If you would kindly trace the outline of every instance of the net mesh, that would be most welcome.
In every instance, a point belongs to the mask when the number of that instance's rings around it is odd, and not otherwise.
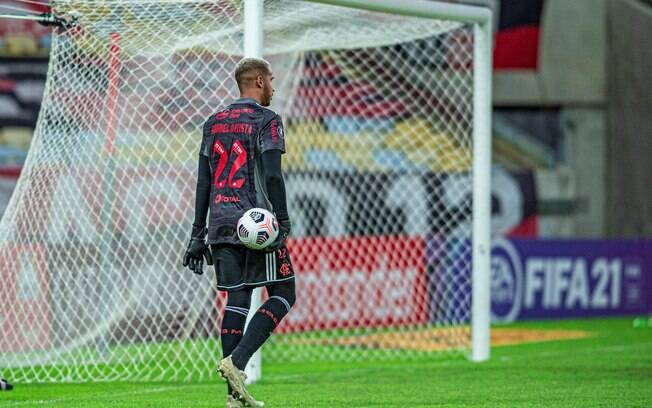
[[[79,14],[79,27],[54,32],[47,84],[36,132],[20,180],[0,225],[0,367],[17,382],[49,381],[192,380],[211,377],[219,355],[219,324],[225,297],[216,290],[213,269],[199,277],[180,266],[193,218],[197,158],[203,120],[238,96],[231,74],[243,50],[243,4],[239,1],[57,1],[51,2],[55,11]],[[397,16],[294,1],[264,1],[265,57],[273,64],[276,92],[272,108],[284,117],[287,146],[284,169],[293,234],[289,244],[297,277],[297,304],[263,350],[263,362],[285,361],[407,359],[418,355],[467,350],[470,343],[470,267],[472,84],[472,26],[448,21]]]

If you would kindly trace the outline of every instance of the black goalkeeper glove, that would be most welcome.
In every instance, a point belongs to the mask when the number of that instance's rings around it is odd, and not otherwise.
[[[279,225],[279,233],[276,239],[269,247],[265,248],[265,252],[274,252],[284,246],[287,238],[289,236],[291,229],[291,225],[290,221],[288,217],[277,217],[277,221]]]
[[[183,266],[187,267],[195,273],[200,275],[203,274],[203,261],[205,260],[207,265],[213,265],[212,255],[209,247],[205,242],[206,229],[203,227],[200,228],[193,226],[193,230],[190,241],[183,258]]]

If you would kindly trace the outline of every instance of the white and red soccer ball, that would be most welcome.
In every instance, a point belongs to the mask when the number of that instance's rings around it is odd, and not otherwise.
[[[268,210],[261,208],[252,208],[244,213],[237,223],[237,233],[238,237],[243,244],[250,249],[261,250],[272,244],[278,236],[279,232],[279,227],[275,216]]]

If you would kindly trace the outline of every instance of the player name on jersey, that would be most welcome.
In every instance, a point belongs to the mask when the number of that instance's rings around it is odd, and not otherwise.
[[[248,123],[231,123],[233,124],[225,123],[216,123],[211,128],[211,134],[237,133],[248,134],[248,135],[252,133],[253,125]]]

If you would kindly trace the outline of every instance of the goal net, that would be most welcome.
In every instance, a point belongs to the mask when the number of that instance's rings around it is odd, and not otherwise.
[[[243,52],[243,3],[235,0],[55,0],[50,4],[58,13],[79,15],[78,27],[54,30],[48,77],[37,128],[18,184],[0,226],[0,370],[17,382],[144,380],[190,381],[214,376],[215,363],[220,358],[219,327],[225,296],[217,291],[212,267],[200,277],[180,265],[192,224],[197,161],[203,120],[238,96],[232,73]],[[473,24],[347,9],[336,6],[286,0],[264,2],[264,51],[274,70],[276,93],[272,108],[282,115],[286,128],[287,151],[284,168],[293,232],[289,244],[296,272],[297,303],[263,351],[263,363],[324,360],[356,361],[398,359],[470,350],[473,86]]]

